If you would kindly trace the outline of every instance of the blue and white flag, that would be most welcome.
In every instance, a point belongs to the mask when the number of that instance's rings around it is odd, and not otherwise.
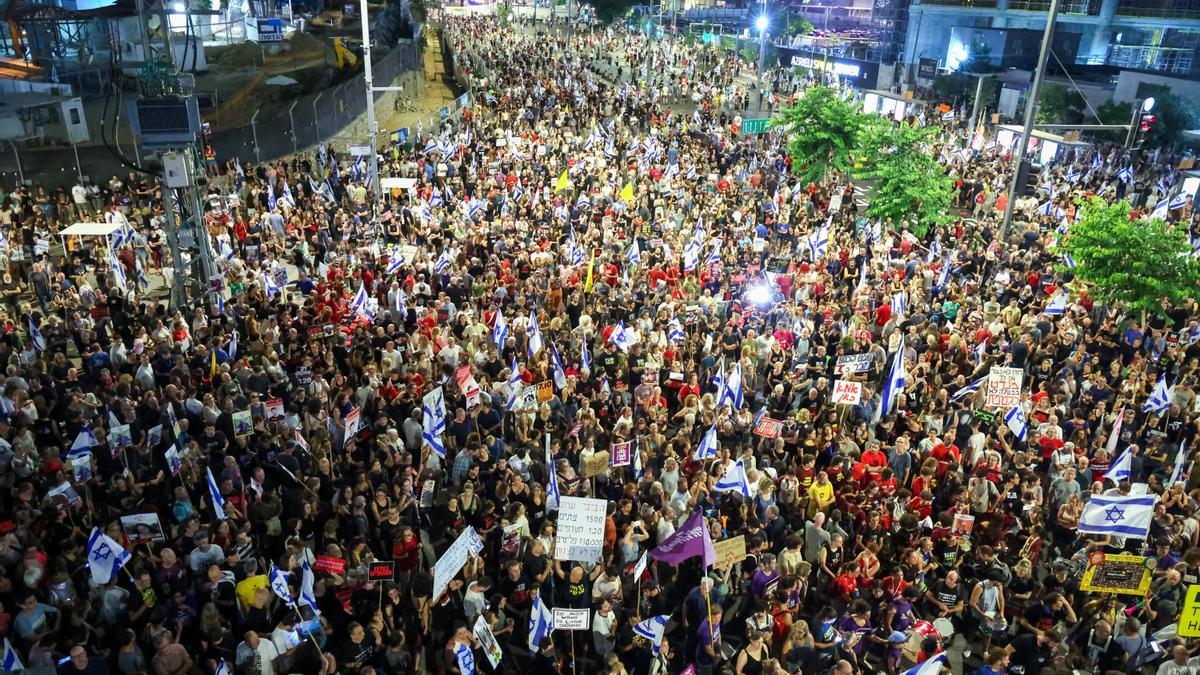
[[[301,560],[302,573],[300,591],[300,602],[307,604],[312,608],[315,613],[319,614],[316,604],[315,592],[314,588],[315,582],[315,576],[307,560]]]
[[[828,251],[829,241],[829,227],[827,222],[817,232],[810,234],[807,242],[812,261],[817,261],[825,257]]]
[[[892,313],[897,321],[902,321],[906,315],[906,300],[903,292],[899,292],[892,295],[890,302]]]
[[[931,657],[923,662],[904,672],[903,675],[939,675],[943,666],[949,667],[946,653],[942,652]]]
[[[206,468],[206,481],[212,504],[215,515],[218,520],[226,520],[227,518],[224,508],[225,499],[221,494],[210,468]]]
[[[681,323],[677,318],[673,317],[669,320],[668,329],[668,341],[673,344],[678,344],[686,341],[687,336]]]
[[[1019,404],[1015,405],[1005,414],[1004,419],[1008,427],[1019,440],[1023,441],[1027,438],[1028,427],[1026,417],[1024,412]]]
[[[76,456],[91,451],[94,446],[98,445],[98,441],[95,437],[90,424],[83,426],[77,435],[68,452],[68,456]]]
[[[634,343],[632,331],[626,327],[622,320],[613,330],[609,337],[609,341],[620,350],[627,353],[629,349]]]
[[[393,274],[399,271],[406,261],[401,253],[399,248],[396,248],[390,253],[388,262],[387,273],[389,274]]]
[[[1105,473],[1102,478],[1110,481],[1115,485],[1119,485],[1122,480],[1127,480],[1132,481],[1132,450],[1127,448]]]
[[[1061,315],[1065,313],[1067,305],[1067,294],[1064,292],[1059,292],[1052,298],[1045,308],[1044,313],[1048,315]]]
[[[1172,210],[1180,209],[1186,206],[1190,198],[1186,192],[1180,191],[1169,200],[1169,208]]]
[[[546,491],[546,506],[547,510],[559,510],[561,493],[559,487],[555,463],[549,446],[547,446],[545,454],[548,471],[548,481]]]
[[[34,317],[28,317],[29,325],[29,340],[34,346],[35,350],[42,352],[46,351],[46,337],[42,337],[42,331],[37,329],[37,325],[34,324]]]
[[[692,241],[685,245],[683,253],[683,271],[688,272],[695,270],[698,262],[701,246],[694,241]]]
[[[633,451],[633,463],[632,463],[635,480],[640,481],[644,474],[644,468],[641,459],[640,446],[639,442],[635,437]]]
[[[729,468],[721,478],[719,478],[713,486],[713,491],[735,491],[747,498],[751,495],[751,491],[744,464],[742,460],[738,460],[733,466]]]
[[[530,624],[528,638],[528,646],[530,652],[536,653],[542,641],[553,632],[553,613],[543,600],[540,593],[535,599],[530,612]]]
[[[443,274],[447,268],[452,264],[452,258],[447,250],[443,250],[439,257],[434,264],[435,272],[438,274]]]
[[[966,396],[976,394],[987,379],[987,377],[985,376],[965,386],[954,393],[948,400],[948,402],[952,403]]]
[[[275,193],[274,188],[272,183],[268,183],[268,206],[270,211],[275,211],[277,207],[277,198]]]
[[[531,358],[535,357],[544,347],[544,342],[538,324],[536,311],[531,310],[529,318],[529,323],[527,349],[528,356]]]
[[[506,405],[506,411],[511,411],[514,407],[521,389],[521,374],[516,357],[514,356],[512,362],[507,382],[508,390]]]
[[[1145,539],[1149,531],[1158,495],[1144,495],[1114,496],[1093,495],[1085,506],[1077,528],[1079,532],[1087,534],[1108,535]]]
[[[99,585],[107,584],[112,580],[116,573],[120,569],[131,559],[131,555],[117,542],[93,526],[87,545],[87,557],[93,583]]]
[[[1069,253],[1064,252],[1063,255],[1064,264],[1070,269],[1075,269],[1077,264]]]
[[[492,333],[492,340],[500,352],[503,351],[509,332],[508,324],[503,314],[501,309],[497,308]]]
[[[1116,177],[1124,183],[1133,183],[1133,172],[1131,167],[1127,166],[1120,169],[1116,172]]]
[[[627,254],[627,258],[632,265],[640,265],[641,262],[640,257],[640,249],[638,239],[634,236],[632,244]]]
[[[652,652],[656,657],[659,653],[665,630],[670,615],[657,615],[649,618],[635,625],[633,631],[650,642],[652,647]],[[635,581],[639,576],[635,575]]]
[[[583,369],[590,374],[591,370],[591,359],[586,340],[581,342],[580,349],[580,359]]]
[[[471,648],[467,645],[460,643],[456,643],[454,653],[459,671],[463,675],[476,675],[475,659]]]
[[[445,458],[445,449],[442,437],[446,424],[446,410],[442,387],[438,387],[423,397],[423,413],[422,438],[440,457]]]
[[[19,672],[25,670],[25,668],[17,653],[13,648],[8,638],[4,638],[3,654],[0,658],[0,668],[5,672]]]
[[[721,382],[720,394],[717,401],[717,405],[721,406],[727,403],[735,410],[740,410],[744,401],[744,392],[743,388],[741,367],[740,363],[735,363],[733,367],[726,373]]]
[[[1146,402],[1143,407],[1143,413],[1161,414],[1170,408],[1173,395],[1173,387],[1168,387],[1165,374],[1160,377]]]
[[[717,458],[718,445],[716,425],[714,423],[705,434],[702,439],[694,454],[695,461],[702,461]]]
[[[550,348],[552,372],[552,376],[555,386],[562,391],[567,385],[567,380],[564,368],[555,344],[551,343]]]
[[[216,669],[214,672],[214,675],[233,675],[233,674],[223,658],[220,660]]]
[[[1184,465],[1188,454],[1186,441],[1181,443],[1177,452],[1172,473],[1167,483],[1167,488],[1184,479]]]
[[[274,565],[271,565],[268,576],[269,584],[273,592],[289,607],[295,607],[295,601],[292,597],[290,588],[288,583],[287,574]]]
[[[360,280],[360,285],[358,290],[355,295],[351,300],[348,307],[356,314],[361,313],[364,308],[366,307],[369,297],[364,284]]]
[[[882,391],[881,400],[872,421],[877,422],[885,416],[891,413],[895,407],[899,395],[906,387],[906,376],[904,362],[904,346],[902,342],[894,358]]]

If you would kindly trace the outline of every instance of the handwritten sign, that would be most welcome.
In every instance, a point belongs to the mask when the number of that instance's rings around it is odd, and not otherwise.
[[[588,562],[599,562],[602,556],[607,500],[562,496],[560,500],[560,506],[557,523],[558,537],[555,553],[556,560],[568,560]]]
[[[837,380],[834,384],[832,398],[832,402],[836,404],[857,405],[861,402],[862,394],[862,383],[844,380]]]
[[[763,436],[770,439],[776,439],[780,435],[783,423],[779,420],[764,416],[758,421],[753,430],[753,434]]]
[[[583,478],[589,478],[603,473],[608,469],[610,462],[610,455],[609,451],[601,451],[594,454],[584,460],[581,473]]]
[[[611,465],[614,467],[628,466],[632,460],[632,451],[633,441],[627,441],[622,443],[615,443],[611,445],[610,453],[611,455]]]
[[[575,609],[555,607],[553,610],[553,625],[555,630],[564,630],[569,631],[584,630],[588,630],[589,626],[589,611],[586,609]]]
[[[473,527],[467,527],[434,565],[434,585],[432,597],[435,601],[439,599],[451,580],[464,566],[469,556],[476,555],[483,549],[483,544]]]
[[[368,580],[375,581],[391,581],[394,577],[394,573],[395,561],[372,561],[368,569]]]
[[[554,393],[553,382],[548,380],[538,383],[536,386],[537,400],[539,404],[547,402],[553,398]]]
[[[745,559],[747,556],[746,544],[744,535],[737,535],[739,536],[719,541],[713,543],[717,558],[712,567],[720,569],[725,569]]]
[[[326,555],[318,555],[313,565],[313,569],[328,573],[340,575],[344,573],[346,565],[346,560]]]
[[[839,356],[835,364],[834,373],[839,376],[847,374],[870,372],[874,359],[873,354],[869,353],[862,354]]]
[[[1007,410],[1020,403],[1023,380],[1023,369],[997,366],[990,369],[988,377],[985,407],[996,408]]]

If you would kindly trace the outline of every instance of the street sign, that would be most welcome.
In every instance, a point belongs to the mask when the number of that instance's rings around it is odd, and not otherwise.
[[[759,119],[744,119],[742,123],[742,134],[759,134],[768,132],[770,119],[768,118],[761,118]]]
[[[367,156],[371,155],[371,147],[368,145],[355,145],[349,147],[349,154],[354,157]]]

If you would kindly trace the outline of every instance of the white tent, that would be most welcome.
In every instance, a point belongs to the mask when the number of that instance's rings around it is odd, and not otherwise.
[[[70,236],[83,237],[108,237],[113,233],[121,229],[124,225],[118,223],[96,222],[83,222],[76,223],[65,228],[58,233],[64,251],[67,251],[66,241],[66,237]]]

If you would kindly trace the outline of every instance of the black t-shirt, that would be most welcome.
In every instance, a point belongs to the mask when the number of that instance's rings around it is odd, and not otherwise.
[[[942,603],[951,608],[958,604],[963,599],[964,593],[964,588],[961,582],[952,587],[950,587],[945,580],[938,582],[932,590],[933,595]]]
[[[363,641],[357,644],[350,640],[347,640],[339,651],[339,662],[346,664],[354,664],[361,665],[366,663],[370,659],[373,654],[374,648],[373,640],[370,635],[365,635]]]
[[[1016,637],[1010,643],[1014,651],[1009,657],[1010,663],[1008,671],[1011,675],[1038,675],[1041,671],[1052,660],[1052,653],[1049,648],[1038,644],[1037,636],[1033,634],[1024,634]]]

